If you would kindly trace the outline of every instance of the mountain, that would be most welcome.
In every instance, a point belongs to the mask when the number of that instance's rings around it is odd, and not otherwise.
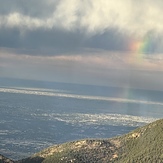
[[[7,158],[0,154],[0,163],[15,163],[13,161]]]
[[[137,129],[125,135],[109,139],[91,139],[81,140],[65,143],[60,145],[56,145],[48,148],[38,153],[37,153],[30,157],[19,161],[15,161],[15,163],[123,163],[138,163],[136,162],[143,163],[163,163],[163,119],[156,121],[145,126]]]

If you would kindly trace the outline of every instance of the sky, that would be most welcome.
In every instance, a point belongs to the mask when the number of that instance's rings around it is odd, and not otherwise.
[[[0,0],[0,77],[27,79],[48,81],[52,81],[101,85],[138,88],[146,89],[163,90],[163,10],[163,0],[122,0],[99,0],[34,0]]]

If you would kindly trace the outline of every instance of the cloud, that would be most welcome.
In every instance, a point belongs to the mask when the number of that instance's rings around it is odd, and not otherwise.
[[[136,1],[128,0],[123,1],[118,0],[114,1],[110,1],[100,0],[102,1],[94,0],[83,1],[73,0],[68,0],[52,1],[31,1],[18,3],[18,1],[14,1],[13,6],[15,7],[7,7],[8,3],[3,1],[2,2],[1,9],[2,7],[0,21],[2,26],[24,28],[31,30],[38,28],[44,28],[48,29],[55,28],[62,28],[66,30],[73,30],[77,29],[81,30],[85,28],[88,33],[99,32],[103,32],[110,28],[117,28],[128,32],[140,34],[145,34],[150,31],[154,30],[158,32],[162,32],[163,27],[162,14],[162,10],[161,5],[163,5],[163,1],[157,0],[154,2],[151,0]]]
[[[0,47],[9,47],[29,49],[35,49],[35,55],[40,53],[44,49],[46,54],[56,54],[68,52],[76,52],[80,49],[91,48],[95,48],[119,51],[128,51],[128,43],[133,39],[139,39],[143,40],[145,37],[149,36],[152,41],[152,48],[150,52],[163,52],[163,39],[162,35],[163,29],[163,19],[161,15],[163,14],[162,8],[163,2],[159,0],[154,1],[150,0],[137,1],[129,0],[120,1],[122,0],[110,1],[100,0],[81,0],[83,1],[75,0],[46,0],[48,1],[39,0],[31,1],[33,0],[25,1],[13,0],[12,2],[8,0],[4,1],[0,0],[1,5],[0,8]]]

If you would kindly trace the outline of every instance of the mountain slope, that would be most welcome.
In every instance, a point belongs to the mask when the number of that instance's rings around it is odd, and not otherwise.
[[[119,146],[119,142],[118,142],[115,140],[95,140],[89,139],[91,140],[81,140],[67,143],[60,145],[54,146],[46,149],[36,154],[30,158],[20,161],[22,163],[27,163],[30,161],[31,161],[35,162],[35,158],[42,160],[41,162],[46,163],[54,162],[59,163],[72,162],[79,163],[88,162],[90,163],[95,161],[98,162],[105,162],[107,158],[107,160],[112,160],[112,159],[117,157],[117,149]]]
[[[137,129],[130,133],[119,138],[121,142],[121,152],[119,149],[120,157],[119,155],[119,160],[123,162],[151,162],[151,163],[155,162],[159,163],[163,163],[163,120],[159,120],[143,127]]]
[[[0,163],[13,163],[13,161],[7,158],[0,154]]]
[[[110,162],[119,163],[123,163],[121,162],[128,163],[132,162],[147,163],[145,162],[151,163],[155,162],[159,163],[163,163],[163,119],[162,119],[135,130],[125,135],[118,137],[110,139],[98,139],[100,140],[94,139],[82,140],[71,142],[66,143],[59,145],[53,146],[42,151],[34,155],[29,158],[22,160],[16,162],[18,163],[72,163],[70,162],[77,163],[106,163]]]

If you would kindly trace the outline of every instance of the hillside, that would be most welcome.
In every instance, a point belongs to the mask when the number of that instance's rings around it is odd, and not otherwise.
[[[16,163],[96,163],[94,162],[101,163],[123,163],[121,162],[128,163],[138,162],[141,163],[151,163],[155,162],[159,163],[163,163],[163,119],[154,122],[143,127],[137,129],[127,134],[122,136],[109,139],[92,139],[82,140],[71,142],[66,143],[50,147],[24,160],[16,161]]]
[[[0,154],[0,163],[13,163],[13,161],[7,158]]]
[[[119,139],[121,142],[121,153],[118,149],[119,153],[119,160],[123,162],[140,162],[145,163],[143,162],[154,163],[163,163],[163,120],[159,120],[157,121],[152,123],[148,125],[141,128],[139,128],[130,133],[126,135],[125,135]]]

